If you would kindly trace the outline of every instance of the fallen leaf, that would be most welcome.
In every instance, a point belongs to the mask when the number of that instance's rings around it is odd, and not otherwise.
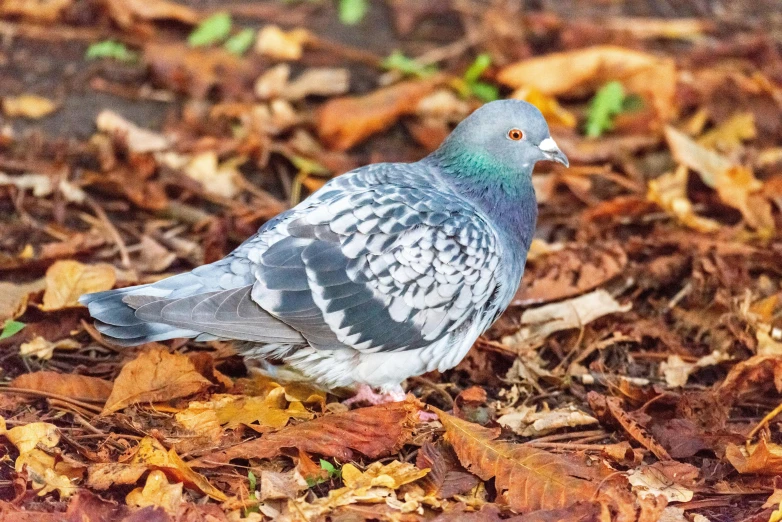
[[[581,328],[599,318],[609,314],[629,311],[633,305],[629,302],[624,305],[619,304],[606,290],[599,289],[587,294],[560,302],[526,310],[521,317],[521,328],[515,335],[503,337],[502,343],[515,351],[524,351],[524,347],[533,346],[543,341],[550,335],[558,331],[574,328]]]
[[[564,428],[586,426],[599,423],[597,419],[572,406],[557,408],[553,410],[544,409],[538,412],[536,407],[522,406],[512,411],[504,414],[497,419],[497,423],[506,428],[510,429],[515,433],[527,437],[536,437]]]
[[[20,284],[5,282],[0,282],[0,324],[10,319],[16,319],[24,313],[27,307],[29,296],[34,293],[44,290],[46,285],[45,280],[42,278],[32,282]]]
[[[318,112],[317,121],[318,134],[325,143],[332,148],[343,151],[363,141],[372,134],[385,130],[396,122],[401,116],[414,113],[420,100],[433,91],[436,85],[436,80],[403,81],[392,86],[379,89],[363,97],[347,97],[332,99],[325,103]]]
[[[729,444],[725,451],[725,457],[738,472],[743,474],[776,475],[782,474],[782,446],[762,439],[756,444],[744,447],[733,444]]]
[[[527,59],[505,67],[497,75],[498,81],[515,89],[525,87],[534,88],[543,94],[553,96],[562,95],[579,96],[596,91],[598,87],[614,80],[621,82],[626,92],[639,94],[650,100],[660,122],[669,121],[675,114],[674,97],[676,93],[676,66],[671,58],[660,58],[654,55],[617,46],[606,45],[544,55]],[[560,73],[568,70],[568,74]]]
[[[416,459],[416,466],[421,469],[430,469],[429,473],[420,481],[426,492],[439,498],[448,499],[456,495],[465,494],[478,485],[480,481],[476,476],[466,471],[460,464],[456,455],[450,446],[441,442],[437,444],[427,442],[419,449]]]
[[[368,503],[385,502],[392,507],[397,507],[404,511],[411,510],[396,498],[394,491],[404,485],[415,481],[426,475],[428,471],[419,469],[412,464],[395,461],[388,463],[374,462],[367,467],[366,471],[362,472],[350,463],[342,467],[342,479],[345,486],[338,489],[330,490],[327,496],[308,502],[304,499],[291,501],[295,511],[301,514],[308,520],[314,520],[332,511],[338,507],[355,503],[370,502]]]
[[[626,477],[636,493],[642,497],[662,495],[669,502],[688,502],[693,499],[694,491],[682,483],[687,482],[691,488],[695,485],[693,478],[693,466],[678,462],[657,462],[653,464],[630,470],[626,473]],[[696,467],[694,473],[696,479],[698,472]],[[677,473],[682,475],[677,478]]]
[[[660,461],[671,461],[672,459],[665,448],[657,442],[654,438],[639,422],[634,419],[622,408],[621,399],[602,395],[594,391],[590,391],[587,396],[590,406],[600,419],[604,421],[611,419],[620,425],[628,435],[654,454]]]
[[[266,470],[261,471],[259,482],[260,486],[259,499],[262,502],[272,499],[288,499],[295,498],[299,492],[308,489],[307,481],[300,475],[296,469],[286,472],[277,472]]]
[[[241,164],[245,162],[245,158],[236,158],[220,163],[216,151],[210,150],[196,155],[184,166],[183,170],[187,176],[199,182],[207,193],[226,198],[232,198],[240,192],[242,183],[242,176],[238,169]]]
[[[160,151],[169,149],[172,145],[169,139],[165,136],[159,133],[146,129],[142,128],[113,111],[107,110],[103,110],[98,115],[96,119],[96,125],[99,131],[103,132],[124,140],[129,150],[136,153],[144,153]]]
[[[231,14],[224,12],[218,12],[202,20],[194,30],[188,35],[188,44],[192,47],[199,47],[211,45],[218,43],[226,39],[230,35],[232,24]]]
[[[691,201],[687,198],[687,190],[688,174],[686,168],[678,168],[673,172],[664,174],[648,182],[647,199],[657,205],[677,219],[683,224],[699,232],[707,233],[716,231],[720,228],[720,224],[713,220],[696,215]]]
[[[453,447],[463,466],[483,480],[494,478],[498,496],[497,501],[509,505],[512,509],[524,513],[541,509],[555,509],[565,507],[580,501],[589,502],[596,496],[601,476],[605,476],[598,466],[589,467],[565,456],[558,455],[524,445],[496,440],[500,430],[490,429],[458,419],[441,411],[435,410],[446,431],[445,438]]]
[[[291,418],[302,419],[311,419],[314,415],[305,409],[301,402],[293,401],[289,404],[285,397],[285,388],[280,387],[274,389],[264,397],[247,397],[232,395],[213,395],[209,402],[191,402],[186,410],[176,414],[176,418],[179,423],[200,433],[202,427],[211,431],[213,427],[210,421],[203,422],[211,417],[203,415],[210,411],[214,412],[214,419],[219,426],[223,425],[229,429],[234,429],[243,424],[251,427],[256,424],[262,427],[277,429],[284,427]]]
[[[58,260],[46,271],[46,288],[44,292],[41,309],[45,311],[51,311],[69,307],[79,306],[78,299],[84,294],[112,289],[116,281],[116,273],[113,266],[105,264],[86,265],[74,260]]]
[[[141,403],[165,401],[198,393],[211,385],[210,381],[198,373],[189,357],[178,353],[169,353],[166,349],[154,348],[143,352],[135,359],[124,365],[114,383],[113,390],[104,407],[102,414],[112,413],[135,403]]]
[[[755,124],[755,118],[753,112],[738,112],[733,115],[727,120],[698,138],[697,143],[702,146],[707,148],[725,152],[729,152],[735,149],[741,145],[743,141],[754,139],[758,133]]]
[[[158,440],[151,437],[144,437],[139,444],[137,451],[129,465],[145,465],[150,469],[163,471],[168,476],[179,482],[183,482],[188,487],[199,491],[218,501],[227,501],[227,496],[210,484],[204,476],[192,470],[190,466],[181,459],[173,448],[167,451]]]
[[[757,355],[738,363],[731,369],[723,381],[715,391],[717,397],[726,407],[730,407],[740,398],[753,394],[765,394],[772,388],[778,393],[782,392],[782,360],[777,356],[769,356]]]
[[[139,243],[139,257],[135,261],[135,268],[143,272],[158,273],[166,270],[176,261],[177,255],[147,235],[143,235]]]
[[[52,113],[57,109],[57,105],[47,98],[41,96],[29,94],[24,94],[17,96],[10,96],[4,97],[2,106],[4,114],[9,118],[18,117],[22,117],[32,119],[40,119]]]
[[[10,386],[17,388],[35,390],[59,395],[83,401],[89,401],[104,402],[110,395],[112,388],[112,383],[103,379],[82,375],[61,373],[49,371],[39,371],[20,375],[12,380]]]
[[[278,60],[299,60],[302,56],[304,44],[311,38],[309,32],[304,29],[294,29],[287,32],[275,25],[267,25],[259,31],[255,44],[255,52],[262,55]]]
[[[115,463],[111,462],[109,463],[93,463],[88,466],[88,476],[86,484],[89,487],[100,491],[109,489],[113,485],[127,485],[134,484],[150,469],[144,464],[137,464]]]
[[[757,179],[749,168],[735,164],[723,156],[698,144],[685,134],[667,125],[665,135],[674,158],[678,162],[697,172],[705,184],[716,191],[722,202],[740,211],[749,226],[767,233],[774,232],[774,223],[770,206],[765,200],[749,202],[751,195],[761,191],[764,185]]]
[[[60,17],[62,11],[73,4],[73,0],[4,0],[0,5],[0,13],[4,17],[22,17],[31,21],[37,22],[50,23],[56,22]]]
[[[592,243],[588,245],[571,244],[542,254],[538,252],[533,260],[529,260],[522,283],[511,304],[518,306],[526,306],[569,298],[597,288],[622,273],[627,264],[627,256],[621,246],[615,243]]]
[[[40,336],[36,336],[31,340],[21,344],[19,348],[19,355],[27,357],[36,357],[43,360],[48,360],[53,357],[55,349],[65,349],[72,350],[81,348],[81,344],[72,339],[62,339],[55,342],[50,341]]]
[[[174,2],[163,0],[104,0],[108,8],[109,16],[121,27],[125,29],[131,28],[137,20],[174,20],[190,25],[195,24],[199,17],[197,12],[187,6]]]
[[[43,422],[35,422],[19,426],[6,431],[5,420],[0,416],[0,435],[4,435],[16,448],[19,454],[15,462],[14,468],[18,472],[26,471],[34,489],[38,491],[38,495],[42,496],[53,491],[58,491],[61,499],[65,499],[74,494],[78,489],[67,474],[62,473],[69,470],[62,469],[58,472],[56,458],[43,449],[52,450],[59,444],[60,437],[59,430],[55,425]]]
[[[279,64],[262,75],[255,83],[255,93],[258,98],[265,100],[276,98],[282,98],[288,100],[300,100],[312,95],[317,96],[334,96],[344,94],[350,89],[350,75],[348,70],[343,68],[308,68],[294,80],[289,80],[290,68],[289,64]]]
[[[61,178],[55,186],[53,176],[41,174],[24,174],[16,176],[10,176],[4,173],[0,172],[0,185],[12,185],[23,191],[30,190],[35,197],[47,197],[54,193],[56,188],[58,193],[62,195],[66,201],[76,203],[83,203],[86,196],[82,189],[70,182],[65,178]]]
[[[337,414],[330,414],[264,435],[260,438],[241,443],[225,450],[202,457],[193,463],[194,466],[205,467],[223,464],[237,458],[270,458],[279,454],[286,448],[297,448],[308,453],[333,457],[342,461],[348,461],[354,458],[355,451],[373,459],[396,452],[410,438],[412,431],[418,420],[417,413],[419,409],[415,402],[405,401],[357,409]]]
[[[131,506],[140,507],[152,506],[162,508],[168,513],[172,515],[176,514],[183,501],[183,483],[170,484],[167,479],[166,475],[160,471],[153,471],[149,475],[143,488],[137,488],[130,492],[126,497],[126,503]]]

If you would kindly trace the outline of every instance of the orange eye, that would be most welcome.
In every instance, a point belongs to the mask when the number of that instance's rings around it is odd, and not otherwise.
[[[515,141],[519,141],[519,140],[523,139],[524,135],[522,131],[514,128],[515,129],[511,129],[508,133],[508,138]]]

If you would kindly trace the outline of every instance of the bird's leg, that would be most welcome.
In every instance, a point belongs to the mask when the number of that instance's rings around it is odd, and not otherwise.
[[[388,390],[377,393],[368,384],[358,384],[356,394],[351,398],[343,401],[343,404],[350,406],[357,403],[365,402],[374,405],[396,402],[405,401],[406,394],[400,385]]]

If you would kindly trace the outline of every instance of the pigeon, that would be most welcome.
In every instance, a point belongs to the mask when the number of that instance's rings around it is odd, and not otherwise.
[[[404,398],[401,385],[407,378],[457,366],[477,339],[506,310],[520,283],[537,220],[537,204],[531,174],[537,161],[550,160],[568,166],[568,160],[551,137],[545,118],[535,106],[517,99],[488,102],[463,120],[436,151],[416,163],[372,163],[334,178],[304,201],[274,217],[224,259],[151,284],[88,294],[80,299],[95,320],[97,329],[114,343],[127,346],[176,338],[193,338],[197,341],[233,340],[244,357],[279,362],[327,389],[350,387],[359,390],[355,398],[373,401],[378,397]]]

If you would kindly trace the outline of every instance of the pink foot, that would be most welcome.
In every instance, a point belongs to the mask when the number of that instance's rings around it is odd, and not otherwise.
[[[365,384],[359,384],[355,395],[351,398],[343,401],[343,404],[350,406],[359,403],[368,403],[372,405],[385,404],[385,403],[398,402],[405,400],[406,394],[400,386],[392,390],[380,393],[376,393],[371,387]]]

